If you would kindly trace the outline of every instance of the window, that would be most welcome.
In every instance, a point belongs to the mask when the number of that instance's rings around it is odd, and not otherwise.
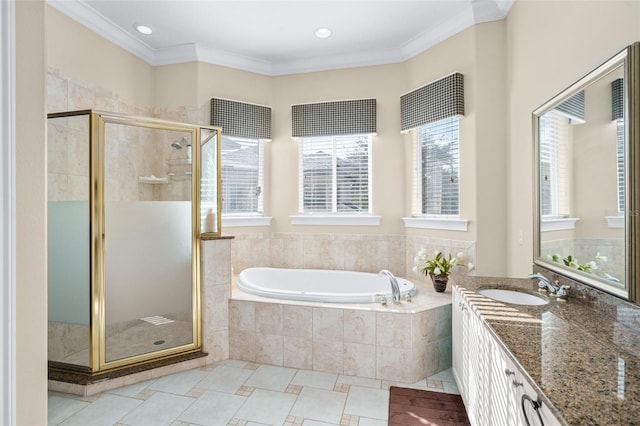
[[[264,152],[263,143],[256,139],[240,138],[223,135],[221,147],[222,181],[222,214],[254,215],[263,213],[263,184]]]
[[[304,138],[300,140],[299,159],[299,209],[301,213],[366,214],[371,213],[370,196],[370,155],[371,137],[367,135],[352,135],[350,136],[331,136]]]
[[[416,190],[417,197],[415,210],[418,215],[459,216],[459,118],[455,116],[426,124],[419,127],[416,133],[416,166],[417,174]]]
[[[540,148],[540,196],[541,214],[550,218],[557,217],[568,217],[570,213],[569,195],[570,191],[570,172],[569,167],[571,156],[570,150],[571,132],[570,120],[564,115],[556,110],[552,110],[539,118]]]

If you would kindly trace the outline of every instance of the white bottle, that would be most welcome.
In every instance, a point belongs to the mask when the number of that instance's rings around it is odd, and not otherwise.
[[[209,210],[206,216],[205,225],[205,232],[215,232],[217,223],[217,219],[216,214],[213,209],[209,209]]]
[[[189,163],[192,161],[192,147],[190,144],[186,146],[186,150],[187,160]]]

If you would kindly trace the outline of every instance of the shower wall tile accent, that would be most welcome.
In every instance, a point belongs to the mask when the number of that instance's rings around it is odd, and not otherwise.
[[[229,353],[231,358],[280,366],[401,382],[415,382],[429,375],[450,367],[451,363],[450,347],[451,343],[451,306],[447,305],[413,314],[382,311],[366,311],[347,309],[303,306],[236,300],[230,300]]]

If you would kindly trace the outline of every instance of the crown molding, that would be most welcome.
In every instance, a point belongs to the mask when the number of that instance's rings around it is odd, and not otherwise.
[[[47,0],[48,4],[111,42],[150,64],[156,66],[196,61],[272,76],[314,72],[338,69],[380,65],[402,62],[419,54],[448,38],[476,24],[505,18],[514,0],[471,0],[470,6],[454,17],[428,29],[396,49],[391,48],[297,60],[278,62],[274,62],[248,57],[231,52],[190,43],[159,49],[152,48],[93,9],[82,0]]]

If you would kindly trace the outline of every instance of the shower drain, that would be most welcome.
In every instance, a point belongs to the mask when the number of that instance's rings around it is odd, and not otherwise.
[[[165,340],[158,340],[153,343],[155,345],[161,345],[165,343]]]

